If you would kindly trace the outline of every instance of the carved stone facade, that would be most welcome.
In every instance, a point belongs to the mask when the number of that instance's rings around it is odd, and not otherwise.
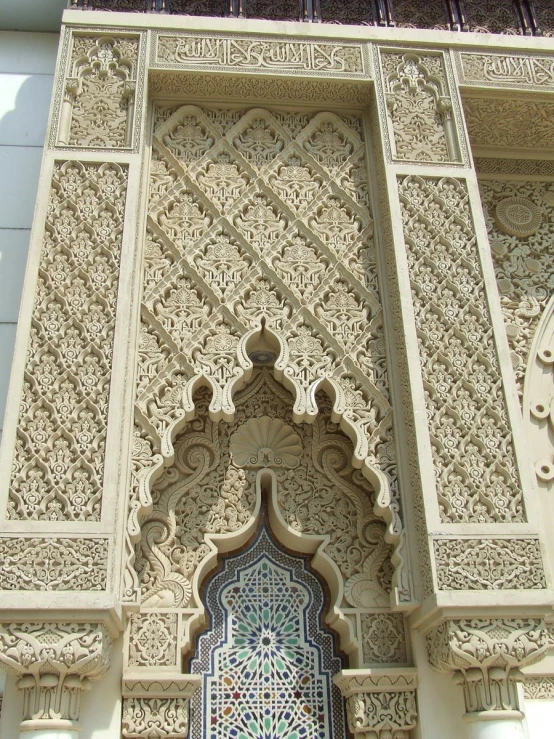
[[[80,709],[80,695],[110,669],[113,739],[225,738],[282,735],[340,739],[348,731],[362,739],[404,739],[433,725],[435,701],[465,698],[467,722],[495,721],[520,731],[523,709],[521,681],[528,700],[550,697],[552,676],[522,673],[545,657],[551,647],[553,532],[548,516],[554,471],[552,243],[554,214],[553,120],[554,57],[548,41],[510,40],[525,23],[534,35],[537,22],[529,2],[415,2],[384,2],[310,5],[256,3],[149,5],[150,14],[66,13],[1,462],[0,664],[12,673],[8,689],[23,691],[22,731],[64,731],[72,739],[97,698],[94,687]],[[303,11],[343,25],[272,25]],[[441,32],[448,27],[474,31],[466,45]],[[210,22],[205,16],[226,14],[268,21]],[[97,9],[145,11],[143,4],[95,4]],[[426,664],[455,677],[432,686]],[[447,739],[462,735],[457,715]],[[412,29],[427,28],[424,43]],[[418,678],[429,682],[417,697]]]

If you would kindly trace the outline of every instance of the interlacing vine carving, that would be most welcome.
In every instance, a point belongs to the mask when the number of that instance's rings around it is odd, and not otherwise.
[[[72,161],[55,165],[34,304],[7,515],[13,519],[98,521],[100,517],[105,445],[123,220],[127,177],[126,167],[115,164],[83,164]]]
[[[523,383],[532,339],[554,289],[553,239],[554,235],[554,189],[550,183],[513,181],[481,181],[480,188],[497,282],[514,371],[520,397],[523,392]],[[507,204],[506,215],[501,209]]]
[[[441,517],[444,522],[521,522],[525,520],[521,487],[516,466],[500,371],[494,343],[467,191],[463,182],[450,178],[437,179],[410,176],[400,180],[399,187],[413,298]]]
[[[400,523],[394,445],[372,227],[360,121],[354,116],[339,117],[332,114],[273,113],[263,109],[223,110],[184,106],[159,112],[154,136],[138,366],[134,474],[128,546],[129,562],[134,558],[133,543],[140,538],[141,511],[150,507],[150,486],[174,455],[173,439],[194,412],[193,393],[200,383],[209,386],[214,394],[209,405],[210,423],[235,417],[234,394],[252,374],[247,345],[263,333],[275,345],[275,375],[294,393],[293,414],[295,422],[313,418],[319,412],[314,398],[319,383],[325,382],[343,429],[355,440],[355,463],[381,488],[375,504],[388,523],[387,541],[399,541]],[[187,602],[191,595],[189,583],[175,577],[170,589],[176,601]],[[249,516],[252,502],[248,497],[235,514],[235,526],[242,526]],[[133,599],[139,584],[131,567],[125,581],[126,598]],[[401,576],[394,586],[399,598],[410,599],[408,582]],[[199,562],[197,555],[188,551],[183,571],[191,573]],[[218,460],[205,461],[217,489]],[[243,485],[243,472],[234,471],[232,484]]]

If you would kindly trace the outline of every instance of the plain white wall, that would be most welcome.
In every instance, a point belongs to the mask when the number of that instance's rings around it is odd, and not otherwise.
[[[0,31],[0,433],[2,428],[24,274],[27,256],[46,126],[50,102],[59,36],[52,33],[28,33]]]

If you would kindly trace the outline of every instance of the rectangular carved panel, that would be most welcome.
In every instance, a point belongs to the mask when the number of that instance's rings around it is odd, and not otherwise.
[[[491,54],[486,54],[471,52],[460,52],[457,56],[461,82],[481,87],[486,86],[517,88],[529,89],[531,87],[538,89],[554,89],[554,56],[539,56],[495,53]]]
[[[404,49],[384,51],[380,53],[386,111],[392,158],[396,160],[437,163],[458,161],[460,157],[445,66],[443,55],[417,53]]]
[[[489,590],[512,589],[545,589],[546,585],[539,540],[530,538],[514,539],[468,539],[459,538],[434,540],[434,548],[438,585],[440,590]]]
[[[69,75],[65,82],[64,99],[60,123],[59,144],[83,147],[128,147],[132,145],[132,137],[137,77],[139,37],[83,36],[74,35],[73,40]]]
[[[107,538],[55,538],[3,537],[0,541],[0,560],[2,564],[0,571],[0,590],[78,591],[101,590],[106,589],[108,546]]]
[[[341,44],[328,41],[300,41],[287,38],[263,37],[243,37],[208,34],[196,35],[192,33],[170,35],[160,32],[155,41],[155,51],[154,67],[190,70],[222,71],[229,70],[247,72],[292,75],[302,73],[313,75],[348,77],[368,77],[365,44],[345,42]]]
[[[496,523],[523,522],[525,518],[520,481],[516,465],[501,378],[468,196],[465,183],[452,178],[424,178],[409,176],[398,180],[414,307],[438,493],[441,519],[446,522]]]
[[[36,289],[7,515],[12,519],[95,521],[100,519],[105,446],[115,318],[127,176],[127,168],[114,164],[85,164],[70,161],[55,164]]]

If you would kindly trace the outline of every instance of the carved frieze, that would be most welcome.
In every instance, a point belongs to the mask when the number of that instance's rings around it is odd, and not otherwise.
[[[188,735],[189,715],[188,699],[177,698],[126,697],[123,701],[122,728],[122,738],[127,739],[143,739],[147,737],[169,739],[179,739]]]
[[[550,676],[532,677],[526,676],[523,684],[524,696],[526,700],[545,700],[554,701],[554,677]]]
[[[554,56],[541,56],[526,54],[481,53],[469,52],[457,52],[457,61],[462,83],[482,87],[486,86],[531,89],[554,89]]]
[[[0,571],[0,590],[29,590],[52,591],[68,590],[75,591],[102,590],[106,588],[108,548],[108,540],[104,538],[42,538],[20,537],[0,537],[0,560],[2,564]]]
[[[435,539],[433,543],[438,587],[442,590],[457,590],[542,589],[546,588],[545,576],[538,539],[467,539],[457,538],[455,539]]]
[[[466,186],[463,182],[450,178],[438,179],[409,176],[399,180],[399,187],[426,401],[430,430],[441,519],[450,522],[523,522],[525,518],[521,487],[513,449],[511,432],[506,412],[506,403],[484,290],[484,283]]]
[[[554,161],[525,159],[507,159],[483,157],[475,157],[474,162],[478,175],[492,175],[496,174],[505,175],[526,175],[533,176],[554,177]]]
[[[24,380],[7,515],[12,519],[96,521],[100,520],[105,445],[121,246],[127,177],[127,167],[109,163],[102,165],[69,161],[55,165],[41,256]]]
[[[185,70],[236,71],[253,73],[294,75],[299,74],[314,76],[335,76],[347,78],[368,78],[367,52],[366,45],[353,42],[338,43],[324,40],[299,40],[288,38],[216,35],[207,33],[201,34],[190,32],[185,34],[158,32],[154,34],[153,67]]]
[[[132,146],[139,45],[139,38],[135,36],[84,36],[73,34],[70,61],[70,70],[65,82],[64,97],[60,117],[58,139],[59,145],[99,148],[119,148]]]
[[[185,100],[191,96],[208,101],[212,99],[223,99],[242,103],[259,101],[264,102],[268,99],[319,103],[323,99],[331,105],[343,104],[367,107],[371,100],[371,85],[358,81],[345,82],[323,76],[300,79],[283,75],[270,76],[262,75],[248,75],[240,76],[219,74],[199,74],[189,75],[178,72],[163,72],[153,68],[149,73],[149,89],[151,93]]]
[[[464,97],[463,104],[467,127],[472,146],[480,154],[482,149],[506,149],[506,153],[517,154],[517,149],[526,153],[530,150],[550,151],[552,139],[554,135],[554,103],[548,100],[522,100],[517,96],[513,98],[488,97]]]

